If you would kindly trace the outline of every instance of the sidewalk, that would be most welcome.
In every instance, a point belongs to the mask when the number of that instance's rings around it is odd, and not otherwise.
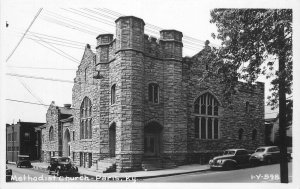
[[[78,167],[79,173],[81,176],[85,176],[91,178],[89,179],[98,180],[108,179],[112,180],[117,178],[118,179],[125,179],[127,178],[142,179],[160,177],[176,175],[184,174],[189,173],[205,171],[209,169],[209,165],[192,164],[190,165],[186,165],[175,167],[177,168],[159,170],[151,171],[147,171],[125,172],[121,173],[117,172],[105,173],[101,173],[89,170],[85,168]],[[47,168],[49,165],[48,163],[40,162],[32,162],[33,169],[39,170],[42,171],[47,172]],[[13,162],[8,162],[11,163]]]
[[[108,173],[101,173],[90,171],[79,167],[79,171],[82,176],[86,176],[91,178],[94,179],[101,180],[102,178],[106,179],[109,177],[112,179],[117,178],[121,179],[122,178],[129,178],[142,179],[160,177],[176,175],[184,174],[189,173],[205,171],[209,169],[209,165],[190,164],[192,165],[186,165],[175,167],[177,168],[159,170],[151,171],[144,171],[128,172],[120,173],[116,172]]]

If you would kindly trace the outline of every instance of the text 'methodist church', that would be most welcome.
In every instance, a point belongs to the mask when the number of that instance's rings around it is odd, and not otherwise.
[[[159,39],[147,36],[144,32],[145,23],[142,19],[132,16],[124,16],[116,20],[116,34],[102,34],[97,37],[96,54],[92,51],[90,45],[86,46],[81,62],[76,73],[72,94],[72,104],[61,107],[56,106],[54,102],[49,106],[46,117],[47,121],[42,130],[42,155],[44,161],[49,161],[50,156],[69,156],[79,166],[90,168],[96,167],[99,162],[108,160],[116,164],[116,172],[142,170],[145,166],[153,164],[166,168],[191,163],[207,163],[209,158],[229,148],[244,148],[253,150],[264,142],[264,84],[259,82],[249,88],[246,83],[238,82],[238,91],[230,104],[224,100],[223,91],[225,86],[220,83],[218,78],[201,79],[211,64],[201,62],[201,55],[211,48],[206,44],[203,50],[192,57],[182,57],[182,51],[183,45],[181,32],[174,30],[161,30]]]

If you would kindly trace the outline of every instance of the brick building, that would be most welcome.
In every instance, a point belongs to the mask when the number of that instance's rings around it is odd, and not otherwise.
[[[200,52],[192,57],[182,57],[182,33],[175,30],[160,30],[160,39],[150,37],[144,33],[145,22],[141,19],[130,15],[116,19],[116,38],[111,34],[102,34],[97,37],[96,54],[90,48],[90,44],[86,47],[74,81],[72,101],[73,115],[69,130],[58,129],[56,136],[65,136],[64,132],[73,132],[72,139],[68,144],[69,153],[73,159],[79,166],[92,167],[108,159],[115,161],[117,171],[123,171],[140,170],[150,164],[163,167],[168,167],[193,162],[207,163],[209,157],[227,148],[241,148],[254,149],[264,143],[264,83],[257,83],[249,88],[246,84],[239,82],[238,91],[235,95],[231,104],[225,102],[223,96],[224,85],[220,84],[219,78],[209,78],[203,79],[208,69],[213,69],[209,62],[202,61],[201,56],[211,49],[208,45]],[[59,147],[64,142],[52,142],[57,146],[55,151],[62,151],[63,147]],[[48,111],[46,135],[49,131],[48,116],[50,116]],[[51,147],[45,145],[45,151]]]
[[[31,160],[35,160],[39,159],[39,153],[37,145],[37,137],[38,137],[35,131],[35,128],[40,126],[44,124],[44,123],[25,122],[19,121],[15,124],[6,124],[6,160],[13,162],[17,162],[17,156],[20,155],[29,155],[30,159]]]

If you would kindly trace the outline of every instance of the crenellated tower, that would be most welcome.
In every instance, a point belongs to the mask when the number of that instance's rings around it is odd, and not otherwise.
[[[125,16],[117,19],[116,21],[116,37],[115,60],[111,68],[113,72],[111,78],[111,85],[115,85],[116,95],[116,99],[115,104],[111,105],[114,110],[112,120],[116,119],[116,149],[117,171],[140,170],[143,153],[143,125],[144,127],[143,118],[144,110],[143,105],[144,93],[143,89],[144,83],[144,58],[143,54],[144,46],[144,27],[145,23],[142,19],[132,16]]]

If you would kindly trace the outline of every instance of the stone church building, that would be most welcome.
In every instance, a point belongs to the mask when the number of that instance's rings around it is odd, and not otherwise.
[[[161,30],[159,39],[147,36],[144,32],[145,23],[142,19],[132,16],[124,16],[116,20],[116,34],[102,34],[97,37],[96,54],[92,51],[90,45],[86,46],[81,62],[76,73],[72,94],[72,107],[58,107],[52,103],[47,114],[47,122],[42,132],[44,138],[43,145],[44,161],[48,160],[50,156],[57,155],[70,156],[79,167],[95,168],[103,161],[114,162],[117,171],[130,171],[146,169],[151,165],[163,168],[190,163],[207,163],[209,158],[229,148],[244,148],[253,150],[264,142],[264,84],[259,82],[250,87],[240,81],[237,86],[238,90],[231,103],[224,101],[224,86],[218,78],[207,78],[203,79],[208,69],[213,69],[209,62],[202,62],[201,56],[210,48],[207,43],[202,51],[192,57],[182,57],[182,51],[183,45],[181,32],[174,30]],[[51,115],[51,109],[56,110]]]

